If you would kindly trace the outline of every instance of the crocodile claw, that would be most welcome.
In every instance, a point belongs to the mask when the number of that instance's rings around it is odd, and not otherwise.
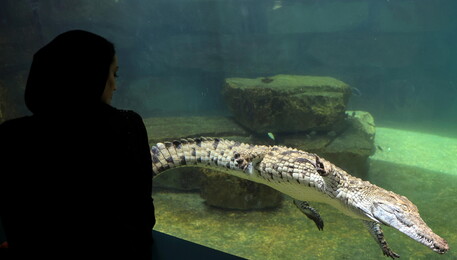
[[[400,255],[394,252],[389,248],[388,248],[384,251],[383,249],[383,254],[388,257],[389,257],[393,258],[391,259],[400,258]]]
[[[313,220],[316,225],[318,229],[322,231],[324,226],[324,223],[319,213],[313,208],[305,201],[293,200],[294,203],[300,211],[306,215],[309,219]]]

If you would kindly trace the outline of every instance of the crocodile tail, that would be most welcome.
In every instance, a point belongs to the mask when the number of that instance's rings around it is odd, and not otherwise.
[[[168,142],[158,143],[154,146],[151,149],[153,172],[154,177],[169,169],[186,166],[200,166],[214,168],[222,168],[236,170],[240,170],[245,165],[244,160],[240,158],[239,151],[242,151],[246,149],[248,145],[233,141],[217,138],[202,137],[198,138],[189,138]]]

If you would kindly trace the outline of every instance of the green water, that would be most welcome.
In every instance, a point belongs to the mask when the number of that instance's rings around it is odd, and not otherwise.
[[[156,210],[157,224],[155,229],[194,242],[250,259],[386,259],[361,222],[347,217],[328,205],[316,203],[311,203],[320,213],[325,223],[324,231],[318,231],[315,225],[296,209],[289,198],[285,198],[280,208],[266,211],[227,211],[206,206],[197,193],[154,192]],[[439,255],[392,228],[384,227],[386,238],[392,249],[401,255],[401,259],[457,259],[457,253],[453,250],[457,244],[457,208],[457,178],[456,165],[457,139],[388,128],[377,128],[376,143],[382,148],[370,160],[371,165],[367,180],[384,188],[406,196],[418,206],[422,217],[435,232],[446,239],[449,243],[451,250],[444,255]]]
[[[119,87],[113,101],[115,107],[135,110],[145,118],[162,118],[146,125],[151,136],[165,140],[179,136],[224,136],[235,133],[247,138],[250,134],[220,116],[239,116],[231,112],[221,93],[226,78],[248,78],[271,77],[279,74],[333,77],[350,85],[353,91],[346,109],[367,111],[373,115],[376,123],[389,120],[389,128],[377,127],[376,144],[381,148],[370,160],[371,167],[366,179],[382,187],[406,196],[418,206],[423,218],[435,232],[448,240],[452,251],[440,256],[389,227],[384,229],[391,248],[405,259],[457,259],[457,115],[457,29],[457,0],[422,1],[400,0],[165,0],[145,1],[104,0],[56,1],[51,0],[31,1],[0,0],[0,121],[29,113],[22,101],[28,72],[33,53],[59,34],[67,30],[79,28],[101,34],[117,46],[120,69]],[[251,259],[386,259],[360,222],[343,215],[327,205],[312,203],[325,220],[325,231],[321,232],[286,198],[280,208],[268,211],[226,211],[206,206],[198,193],[154,192],[157,217],[157,230]],[[214,125],[201,124],[202,116],[216,116]],[[422,133],[406,130],[397,124],[405,123]],[[176,117],[186,117],[178,127],[174,122]]]

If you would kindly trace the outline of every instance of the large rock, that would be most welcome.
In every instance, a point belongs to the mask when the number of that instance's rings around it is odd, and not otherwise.
[[[354,154],[361,156],[369,156],[373,154],[375,150],[374,143],[375,134],[376,130],[373,118],[369,112],[361,111],[347,111],[347,120],[346,118],[347,125],[346,129],[336,138],[332,142],[326,146],[326,153],[336,153],[347,152],[349,151]]]
[[[316,130],[331,130],[332,126],[344,120],[344,113],[351,91],[350,87],[342,81],[329,77],[302,76],[296,75],[277,75],[272,77],[250,79],[246,78],[227,78],[223,92],[229,107],[237,121],[242,125],[255,132],[260,133],[274,132],[274,133]]]
[[[376,149],[374,141],[376,131],[373,117],[370,113],[363,111],[347,111],[347,128],[336,138],[330,144],[326,146],[324,151],[322,151],[322,155],[353,175],[360,177],[366,177],[369,167],[368,162],[368,158],[375,153]]]
[[[201,168],[193,167],[185,167],[179,168],[173,170],[166,174],[159,175],[158,177],[154,179],[153,184],[153,189],[163,189],[181,191],[187,191],[200,190],[202,185],[202,181],[204,176]]]
[[[205,176],[200,194],[203,199],[205,199],[206,204],[211,206],[228,209],[237,209],[244,210],[259,209],[274,208],[280,205],[283,197],[281,193],[265,185],[263,185],[225,174],[205,169]]]
[[[370,113],[363,111],[347,111],[345,121],[342,125],[343,129],[340,131],[318,132],[312,131],[312,132],[290,135],[281,136],[282,144],[315,153],[347,171],[351,174],[362,177],[368,172],[368,157],[374,154],[375,150],[374,137],[375,139],[375,127],[374,120]]]
[[[231,118],[219,116],[213,116],[209,117],[201,116],[194,116],[192,117],[155,117],[144,119],[145,126],[148,133],[149,141],[150,145],[154,145],[155,143],[167,140],[173,140],[183,138],[189,138],[205,136],[212,137],[237,137],[234,140],[245,142],[250,140],[246,138],[250,135],[235,122]]]

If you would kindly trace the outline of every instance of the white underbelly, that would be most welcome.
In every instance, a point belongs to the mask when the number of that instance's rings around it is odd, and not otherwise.
[[[342,213],[350,217],[358,219],[367,220],[372,220],[365,216],[361,213],[354,210],[340,201],[339,199],[333,198],[313,187],[310,187],[303,183],[298,183],[291,179],[289,182],[279,179],[275,179],[271,181],[261,178],[254,174],[248,175],[240,171],[227,170],[225,171],[232,175],[259,183],[264,184],[289,196],[297,200],[303,201],[324,203],[332,206],[338,210]]]
[[[284,182],[282,183],[263,181],[261,183],[265,184],[295,199],[302,201],[315,202],[324,203],[332,206],[338,210],[342,213],[350,217],[358,219],[367,220],[372,220],[353,210],[346,205],[343,204],[340,200],[333,198],[322,192],[313,187],[308,187],[303,184]]]
[[[297,200],[306,201],[320,202],[330,204],[333,200],[327,195],[318,190],[313,187],[308,187],[304,185],[298,184],[294,184],[286,182],[282,183],[263,182],[267,185]]]

